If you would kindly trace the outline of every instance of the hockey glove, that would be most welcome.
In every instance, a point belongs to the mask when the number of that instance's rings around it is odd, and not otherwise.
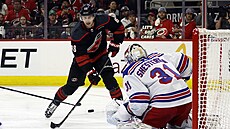
[[[107,118],[107,122],[114,125],[117,125],[121,122],[126,122],[130,120],[131,119],[131,115],[127,112],[127,110],[123,104],[121,105],[120,105],[115,113],[111,114],[109,113],[111,112],[106,112]]]
[[[101,79],[96,71],[97,70],[90,70],[87,74],[89,80],[93,85],[97,85],[100,80]]]
[[[120,46],[119,44],[116,44],[112,42],[109,44],[108,52],[111,52],[112,53],[111,57],[115,57],[118,52],[119,52]]]

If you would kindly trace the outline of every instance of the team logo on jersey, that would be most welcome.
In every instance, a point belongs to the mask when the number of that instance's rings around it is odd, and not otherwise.
[[[73,82],[77,82],[78,79],[76,78],[71,78],[72,83]]]
[[[102,31],[100,31],[96,36],[93,43],[87,50],[88,53],[92,53],[96,51],[99,47],[101,43],[102,37]]]

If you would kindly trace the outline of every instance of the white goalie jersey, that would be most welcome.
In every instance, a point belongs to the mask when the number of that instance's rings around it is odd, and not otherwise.
[[[192,73],[192,67],[191,62],[187,56],[181,53],[166,54],[162,53],[152,53],[146,58],[131,64],[125,69],[123,73],[124,79],[124,88],[126,91],[129,98],[128,104],[126,107],[129,113],[138,116],[142,116],[149,106],[157,108],[167,108],[174,107],[186,104],[192,102],[191,94],[190,90],[184,80],[188,80]]]

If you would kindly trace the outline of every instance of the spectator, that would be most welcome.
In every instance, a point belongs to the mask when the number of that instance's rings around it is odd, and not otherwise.
[[[154,25],[156,18],[155,13],[150,11],[147,16],[147,19],[143,21],[142,25],[150,25],[154,26]]]
[[[90,3],[92,7],[96,10],[97,10],[99,6],[97,2],[94,0],[90,0],[89,5]]]
[[[21,16],[18,24],[16,25],[15,26],[16,30],[15,28],[15,33],[16,39],[25,39],[32,38],[33,36],[32,32],[32,28],[29,28],[30,24],[29,21],[28,23],[26,17],[22,16]]]
[[[166,16],[167,12],[165,7],[160,7],[158,10],[158,16],[157,21],[156,19],[154,26],[155,24],[156,31],[154,33],[155,38],[166,39],[166,38],[169,39],[175,38],[174,35],[173,28],[174,30],[174,25],[171,20],[167,19]]]
[[[117,4],[115,0],[111,0],[109,3],[109,9],[104,12],[107,14],[114,13],[118,19],[119,17],[119,10],[117,8]]]
[[[128,6],[123,6],[122,8],[121,6],[120,13],[120,19],[121,19],[128,16],[129,10],[130,10]]]
[[[29,10],[30,14],[31,20],[30,19],[31,22],[35,20],[34,19],[38,9],[36,2],[36,0],[22,0],[22,5],[24,8]]]
[[[129,39],[134,39],[138,37],[138,24],[136,14],[133,10],[131,11],[130,12],[128,18],[129,19],[131,23],[125,27],[125,37]]]
[[[32,25],[39,26],[41,27],[43,25],[44,19],[44,5],[45,4],[41,3],[36,14],[35,15],[33,22],[32,20]]]
[[[134,1],[132,0],[114,0],[116,3],[118,8],[122,8],[121,7],[128,4],[128,1]],[[109,5],[111,1],[112,0],[97,0],[100,2],[104,4],[105,5]],[[106,8],[106,6],[103,7]],[[133,0],[135,1],[137,0]],[[135,7],[136,9],[136,6]]]
[[[219,16],[219,20],[217,21],[215,26],[217,30],[218,29],[230,29],[230,3],[229,5],[221,7],[220,8]]]
[[[13,4],[14,0],[5,0],[5,4],[7,5],[8,9],[9,10],[13,10]]]
[[[63,0],[61,8],[62,9],[57,12],[58,18],[58,20],[62,22],[67,25],[68,24],[72,22],[73,22],[73,18],[77,17],[75,16],[75,12],[71,9],[70,4],[68,0]]]
[[[185,21],[185,33],[184,31],[185,35],[185,39],[192,39],[192,35],[193,29],[197,28],[196,27],[196,23],[194,19],[195,16],[194,11],[192,8],[188,8],[187,10],[186,8]],[[182,19],[180,19],[179,24],[179,29],[174,29],[174,32],[177,32],[182,33]],[[178,37],[181,38],[181,37],[182,36]]]
[[[4,15],[0,13],[0,39],[6,38],[5,37],[7,24],[4,22]]]
[[[152,39],[155,37],[151,34],[155,31],[154,24],[156,19],[155,14],[153,11],[150,11],[147,16],[147,19],[141,20],[141,24],[140,37],[142,39]]]
[[[196,25],[199,29],[200,28],[202,27],[202,3],[200,3],[200,11],[196,17],[195,16]],[[211,17],[213,16],[207,15],[207,20],[206,25],[207,23],[207,29],[209,29],[214,30],[215,28],[215,23],[213,18]]]
[[[131,23],[132,22],[128,19],[129,13],[129,8],[127,6],[123,6],[120,11],[121,13],[121,21],[124,27],[125,27]]]
[[[21,1],[19,0],[14,0],[13,4],[14,6],[13,10],[9,10],[9,12],[7,16],[6,14],[5,21],[11,22],[9,23],[13,23],[15,21],[19,21],[19,19],[21,16],[25,16],[28,22],[29,21],[31,20],[29,13],[30,12],[26,9],[22,8]]]
[[[27,9],[32,13],[33,11],[37,9],[37,6],[35,0],[21,0],[22,2],[22,6]]]
[[[54,10],[50,10],[49,12],[49,16],[48,29],[48,35],[49,33],[48,38],[56,39],[61,37],[60,36],[60,35],[62,31],[61,27],[62,25],[57,19],[57,15],[55,11]]]
[[[97,0],[98,7],[101,8],[106,9],[108,4],[108,0]]]
[[[15,23],[14,26],[17,27],[28,27],[26,26],[30,24],[28,23],[26,18],[24,17],[26,16],[22,16],[19,18],[19,22]]]
[[[76,10],[78,13],[83,5],[84,4],[88,3],[91,1],[89,0],[71,0],[72,2],[71,1],[73,9],[76,13]]]
[[[105,12],[103,8],[101,8],[97,9],[97,12],[96,12],[98,15],[105,14]]]
[[[1,12],[0,15],[0,26],[4,26],[6,24],[4,20],[4,16]]]
[[[14,0],[5,0],[5,4],[8,5],[12,4],[12,1]]]
[[[2,0],[0,2],[0,13],[4,15],[4,16],[8,14],[8,9],[7,5],[2,2]]]
[[[72,9],[71,8],[71,4],[70,6],[69,0],[62,0],[61,9],[66,8]]]
[[[61,9],[62,1],[60,0],[48,0],[48,10],[54,9],[53,10],[55,9],[53,8],[58,9],[56,11],[60,9]]]
[[[57,12],[58,18],[58,20],[62,22],[62,24],[65,24],[66,25],[72,22],[73,22],[73,15],[71,14],[71,10],[68,9],[68,7],[64,7],[61,11],[61,14],[60,11],[58,14]]]
[[[74,22],[79,22],[80,20],[80,15],[81,17],[80,12],[75,12],[76,16],[75,14]]]

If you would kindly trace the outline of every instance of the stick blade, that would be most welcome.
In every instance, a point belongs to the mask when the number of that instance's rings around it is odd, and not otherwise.
[[[60,125],[58,124],[54,124],[56,123],[51,122],[50,127],[53,129],[58,128],[56,127],[60,127]]]

